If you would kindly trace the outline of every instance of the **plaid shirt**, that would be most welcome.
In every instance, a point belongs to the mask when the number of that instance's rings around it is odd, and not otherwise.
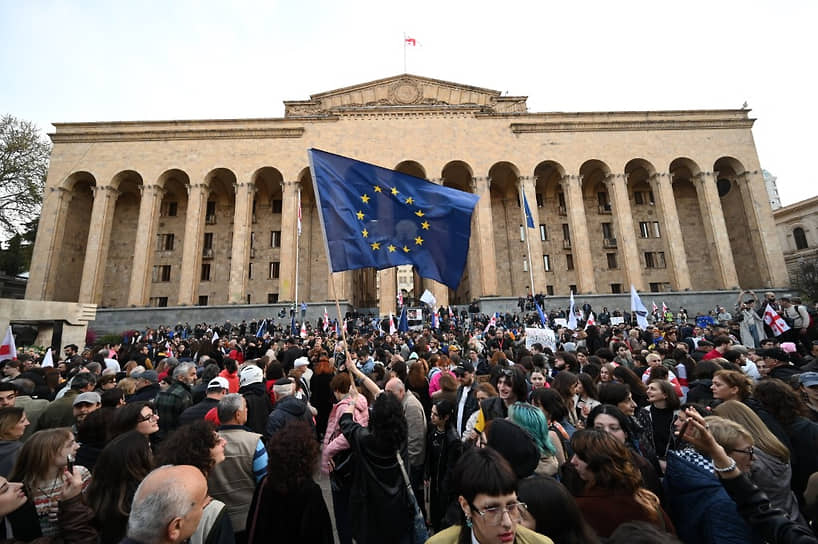
[[[172,383],[166,391],[158,393],[155,399],[155,407],[156,411],[159,416],[159,439],[164,437],[179,426],[179,418],[182,412],[187,408],[192,405],[192,395],[190,386],[178,380]]]

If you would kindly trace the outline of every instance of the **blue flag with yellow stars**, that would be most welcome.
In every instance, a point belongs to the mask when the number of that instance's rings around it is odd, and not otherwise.
[[[477,195],[442,186],[419,178],[345,157],[310,148],[309,157],[317,203],[327,246],[330,270],[334,272],[370,267],[381,269],[402,265],[414,265],[421,277],[433,279],[455,289],[460,282],[468,253],[472,213],[479,199]]]

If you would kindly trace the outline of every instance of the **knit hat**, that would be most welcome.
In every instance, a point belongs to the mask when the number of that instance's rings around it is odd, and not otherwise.
[[[307,366],[309,365],[309,361],[307,357],[300,357],[294,360],[294,368],[298,368],[303,366]]]
[[[253,365],[248,365],[243,368],[240,373],[240,388],[254,383],[261,383],[263,380],[263,373],[261,369],[257,366]]]
[[[797,351],[797,349],[794,342],[783,342],[780,347],[786,352],[789,353],[793,353]]]

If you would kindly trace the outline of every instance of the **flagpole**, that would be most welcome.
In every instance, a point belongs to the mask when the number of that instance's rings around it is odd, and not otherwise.
[[[406,38],[407,38],[406,33],[404,33],[403,46],[403,56],[404,66],[403,74],[407,73],[407,60],[406,47],[407,43]]]
[[[347,342],[345,321],[342,319],[340,305],[336,292],[335,285],[335,273],[330,271],[330,285],[331,295],[334,300],[338,317],[338,321],[341,332],[345,355],[346,355],[345,362],[353,387],[355,383],[355,377],[352,371],[349,367],[349,363],[350,361],[348,353],[349,346]]]
[[[297,225],[296,251],[295,258],[295,278],[294,307],[293,311],[298,312],[298,295],[299,273],[299,259],[300,237],[300,233]],[[297,224],[298,226],[298,214],[300,214],[301,202],[301,191],[299,187],[298,194]]]
[[[523,193],[522,183],[518,183],[518,196],[522,213],[524,238],[525,238],[527,248],[528,264],[530,280],[530,290],[532,297],[535,292],[534,288],[533,269],[533,263],[531,257],[531,252],[528,228]]]

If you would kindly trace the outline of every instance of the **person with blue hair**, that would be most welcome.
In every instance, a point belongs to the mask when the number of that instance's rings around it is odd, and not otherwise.
[[[560,465],[557,455],[557,451],[550,437],[547,420],[541,410],[528,403],[516,402],[509,409],[508,419],[527,431],[539,449],[540,455],[540,461],[535,471],[536,474],[551,476],[556,474]]]

